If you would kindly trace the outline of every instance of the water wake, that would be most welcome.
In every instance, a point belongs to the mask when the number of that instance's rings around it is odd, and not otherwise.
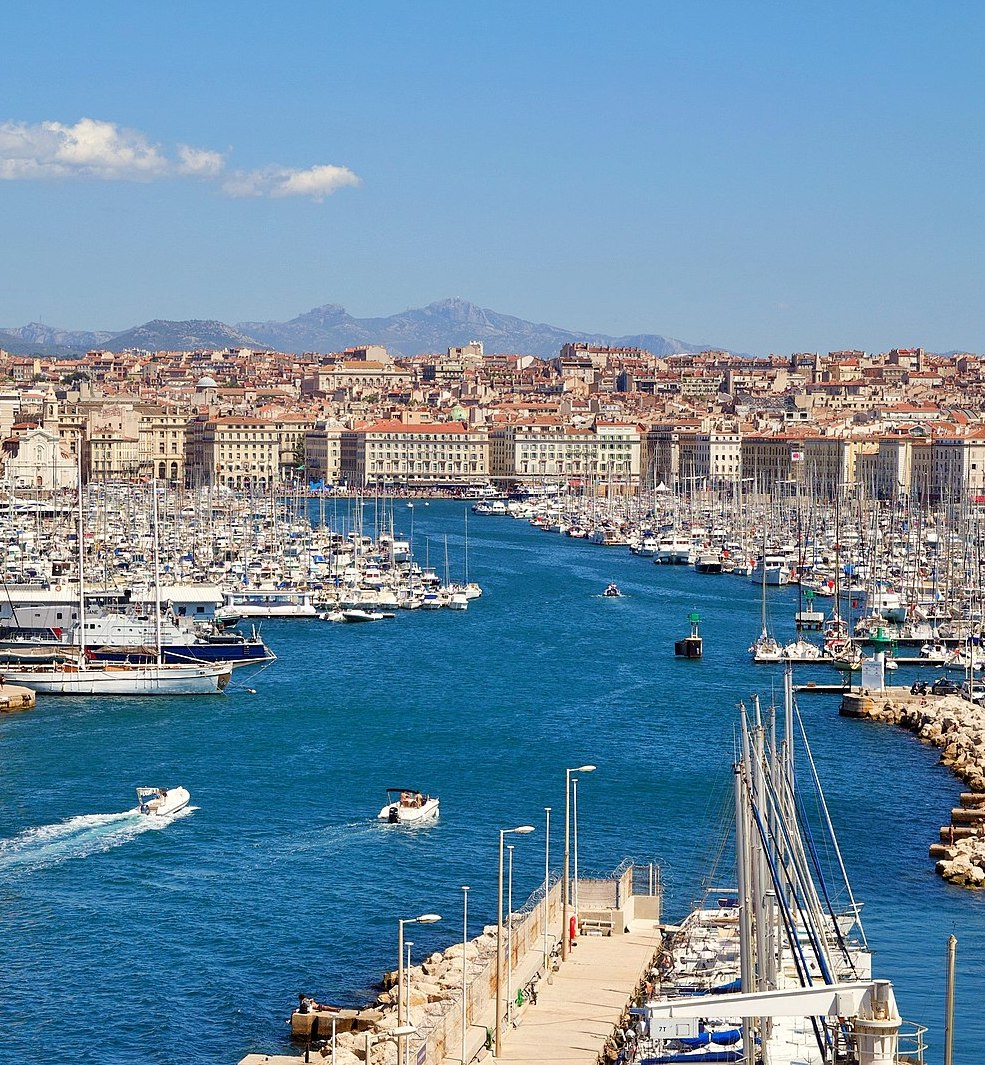
[[[119,813],[80,815],[58,823],[31,828],[10,839],[0,840],[0,871],[32,871],[52,866],[73,858],[84,858],[107,851],[131,841],[145,832],[159,830],[194,811],[197,807],[189,806],[173,814],[161,817],[144,816],[135,809]]]

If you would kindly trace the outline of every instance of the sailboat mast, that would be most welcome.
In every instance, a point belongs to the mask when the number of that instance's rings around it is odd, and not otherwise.
[[[85,619],[85,559],[83,501],[82,468],[82,434],[77,433],[77,455],[78,515],[77,513],[79,550],[78,561],[79,595],[79,620],[78,627],[79,635],[78,642],[81,660],[85,658],[86,644]]]
[[[151,483],[151,489],[153,497],[152,507],[153,521],[154,588],[155,592],[155,629],[156,663],[159,667],[162,663],[162,634],[161,611],[160,578],[160,556],[159,533],[158,499],[155,479]]]

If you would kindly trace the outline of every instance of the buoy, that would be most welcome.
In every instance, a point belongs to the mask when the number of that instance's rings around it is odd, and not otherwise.
[[[675,641],[675,656],[691,659],[697,659],[702,657],[703,641],[698,632],[700,617],[697,612],[691,612],[688,617],[691,628],[690,635],[682,640]]]

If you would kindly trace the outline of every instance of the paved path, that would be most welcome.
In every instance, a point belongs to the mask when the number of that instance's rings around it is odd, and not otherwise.
[[[654,921],[633,922],[630,933],[605,937],[582,936],[549,985],[544,979],[539,982],[537,1004],[525,1006],[519,1027],[505,1029],[501,1060],[520,1063],[571,1065],[593,1065],[622,1013],[630,995],[660,945],[660,934]]]

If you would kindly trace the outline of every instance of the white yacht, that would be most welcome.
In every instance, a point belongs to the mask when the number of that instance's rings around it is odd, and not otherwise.
[[[437,819],[439,811],[439,799],[416,790],[405,788],[387,788],[387,802],[378,815],[378,819],[390,824],[411,825],[419,825]]]
[[[789,583],[790,577],[790,567],[786,556],[782,554],[765,554],[756,560],[755,567],[750,578],[756,583],[760,583],[770,586],[783,586]]]

